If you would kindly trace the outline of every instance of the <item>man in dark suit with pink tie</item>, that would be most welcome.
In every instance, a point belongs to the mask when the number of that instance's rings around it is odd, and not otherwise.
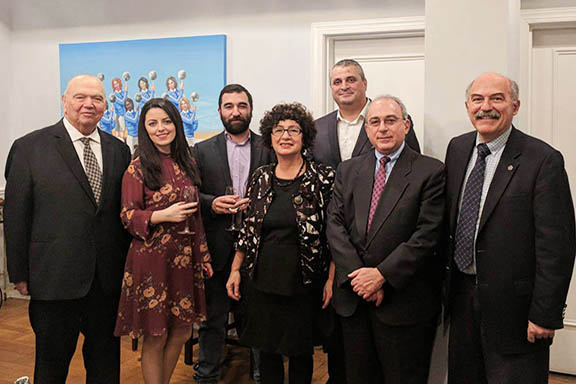
[[[345,350],[346,376],[348,384],[393,383],[427,383],[430,359],[440,309],[440,292],[442,273],[442,261],[436,251],[441,234],[444,209],[444,165],[439,161],[417,153],[404,142],[410,127],[405,106],[397,97],[385,96],[374,99],[366,113],[365,132],[374,149],[341,163],[337,172],[333,195],[328,210],[327,236],[336,270],[332,303],[341,320]]]

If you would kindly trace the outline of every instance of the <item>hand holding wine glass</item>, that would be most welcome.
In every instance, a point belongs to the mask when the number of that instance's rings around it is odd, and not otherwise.
[[[182,199],[185,203],[189,203],[198,202],[198,192],[197,187],[192,185],[193,186],[184,186],[182,189]],[[180,234],[193,235],[196,233],[190,230],[189,225],[189,218],[185,219],[186,224],[184,230],[177,232]]]
[[[225,194],[230,196],[234,196],[236,203],[234,207],[227,208],[232,216],[232,221],[229,227],[224,230],[231,231],[240,231],[242,216],[241,211],[239,211],[239,207],[236,205],[240,199],[240,197],[236,190],[233,186],[226,186]]]

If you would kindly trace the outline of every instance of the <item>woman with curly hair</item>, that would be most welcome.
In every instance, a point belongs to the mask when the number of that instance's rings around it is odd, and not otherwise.
[[[274,149],[278,162],[256,169],[251,179],[248,194],[249,204],[246,209],[243,227],[240,232],[235,256],[227,285],[228,295],[235,300],[240,300],[240,283],[246,293],[245,321],[241,331],[240,342],[260,350],[260,369],[262,384],[283,383],[284,373],[282,354],[289,357],[289,383],[311,383],[313,370],[313,332],[316,318],[322,307],[328,306],[332,293],[333,269],[329,268],[330,260],[325,244],[325,215],[335,175],[332,168],[306,159],[303,153],[311,149],[316,133],[312,116],[300,103],[276,105],[262,117],[260,129],[264,143]]]
[[[212,270],[202,222],[197,202],[188,202],[183,191],[201,183],[185,137],[181,118],[176,108],[168,100],[155,98],[146,103],[142,109],[138,127],[139,156],[132,161],[123,177],[121,218],[125,227],[133,236],[126,263],[115,333],[117,336],[129,334],[133,337],[143,336],[142,367],[144,382],[148,384],[168,384],[184,343],[190,338],[193,324],[203,322],[206,316],[203,274],[210,278]],[[193,233],[182,230],[189,225]]]

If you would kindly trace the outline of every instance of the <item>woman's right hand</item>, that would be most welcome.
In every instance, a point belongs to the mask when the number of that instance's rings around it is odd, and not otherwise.
[[[156,224],[164,222],[172,222],[176,223],[183,222],[188,217],[193,214],[197,212],[198,208],[198,202],[184,203],[186,202],[177,202],[169,207],[162,210],[155,211],[152,213],[151,220],[152,224]]]
[[[240,272],[241,271],[237,270],[235,271],[231,271],[229,278],[226,284],[227,293],[230,298],[235,300],[238,301],[240,300],[240,287],[241,277]]]

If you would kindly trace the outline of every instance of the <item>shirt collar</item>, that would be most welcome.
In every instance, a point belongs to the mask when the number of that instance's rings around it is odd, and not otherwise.
[[[509,128],[502,134],[495,139],[491,141],[486,143],[489,149],[491,154],[492,154],[496,153],[504,148],[511,133],[512,126]],[[479,135],[477,133],[476,138],[476,146],[481,143]]]
[[[385,155],[379,152],[375,148],[375,153],[377,161],[379,162],[382,157],[387,156],[389,157],[389,162],[387,163],[392,163],[396,161],[400,155],[405,146],[405,142],[403,141],[400,147],[394,152],[388,155]]]
[[[63,122],[64,125],[73,143],[74,142],[79,140],[82,138],[86,137],[90,138],[90,140],[94,141],[100,144],[100,136],[97,127],[90,135],[86,136],[84,135],[79,131],[64,117]]]
[[[337,120],[339,121],[343,121],[351,125],[356,125],[361,117],[363,121],[364,120],[365,120],[366,113],[370,103],[368,97],[362,110],[355,120],[351,121],[348,121],[343,118],[341,114],[339,109],[338,108],[337,115]]]
[[[249,143],[251,138],[251,134],[248,135],[248,136],[243,142],[237,143],[234,141],[233,141],[228,132],[225,131],[225,135],[226,141],[234,145],[240,146],[244,146],[248,143]]]

